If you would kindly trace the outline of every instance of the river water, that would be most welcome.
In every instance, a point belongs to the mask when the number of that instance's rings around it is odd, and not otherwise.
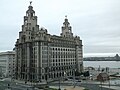
[[[84,68],[85,67],[93,67],[97,69],[98,68],[104,68],[108,67],[110,71],[111,72],[116,73],[116,72],[120,74],[120,62],[116,61],[83,61]],[[118,80],[118,78],[114,80],[110,80],[110,82],[111,84],[120,85],[120,77]],[[116,90],[120,90],[120,89],[114,89]]]
[[[99,67],[104,68],[108,67],[111,68],[120,68],[120,61],[83,61],[84,68],[85,67],[90,67],[88,66],[97,68]]]

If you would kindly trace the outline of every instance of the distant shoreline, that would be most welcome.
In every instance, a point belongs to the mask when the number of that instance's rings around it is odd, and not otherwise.
[[[120,60],[82,60],[85,61],[115,61],[119,62]]]
[[[120,60],[82,60],[85,61],[115,61],[119,62]]]

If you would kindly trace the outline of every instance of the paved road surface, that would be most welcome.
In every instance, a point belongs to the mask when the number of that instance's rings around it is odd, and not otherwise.
[[[24,84],[17,83],[17,84],[14,82],[11,83],[10,81],[0,81],[0,90],[6,90],[4,89],[8,88],[8,84],[10,84],[9,87],[13,89],[11,90],[28,90],[26,89],[30,90],[34,90],[32,86]],[[101,90],[101,88],[99,84],[98,83],[86,82],[78,82],[77,81],[76,86],[88,88],[90,90]],[[60,85],[63,86],[73,86],[73,82],[71,81],[72,82],[69,81],[67,82],[62,82]],[[58,88],[59,84],[58,80],[57,82],[49,83],[49,86],[57,86]],[[106,88],[106,85],[103,85],[102,90],[120,90],[120,89],[110,89],[111,87],[110,88]]]

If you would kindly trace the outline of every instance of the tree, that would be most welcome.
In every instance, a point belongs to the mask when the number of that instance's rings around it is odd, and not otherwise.
[[[84,77],[89,77],[90,75],[89,71],[87,71],[83,73]]]
[[[2,67],[0,67],[0,77],[4,76],[3,75],[2,71]]]
[[[75,76],[80,76],[80,73],[76,70],[75,72]]]

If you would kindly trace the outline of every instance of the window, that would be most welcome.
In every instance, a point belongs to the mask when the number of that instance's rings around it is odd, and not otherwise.
[[[32,27],[33,32],[34,31],[34,27]]]

